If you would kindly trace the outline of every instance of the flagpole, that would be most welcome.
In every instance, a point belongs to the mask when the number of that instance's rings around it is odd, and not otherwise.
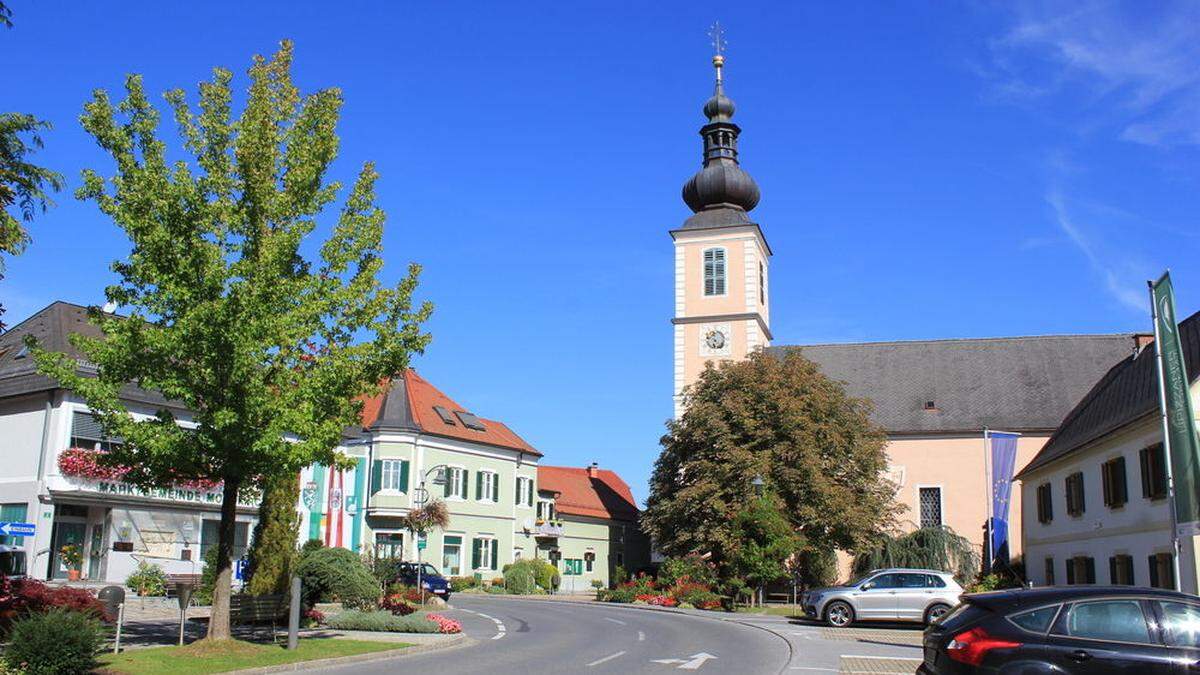
[[[1175,590],[1179,590],[1181,586],[1179,553],[1180,549],[1178,531],[1172,458],[1162,352],[1162,343],[1160,338],[1158,308],[1155,299],[1153,282],[1148,280],[1148,284],[1152,314],[1160,406],[1165,460],[1169,507],[1171,519],[1172,560]]]
[[[987,520],[985,522],[985,532],[987,557],[985,567],[985,574],[990,574],[994,565],[993,537],[994,517],[992,511],[993,493],[989,446],[989,429],[985,426],[983,430],[984,450],[985,492]]]

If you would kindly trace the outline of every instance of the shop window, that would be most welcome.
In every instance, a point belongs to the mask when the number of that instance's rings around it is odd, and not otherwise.
[[[393,533],[377,532],[375,535],[375,557],[378,559],[403,559],[403,533]]]
[[[200,545],[200,556],[202,560],[207,552],[218,544],[220,521],[215,519],[204,519],[202,523]],[[243,522],[236,522],[235,527],[234,545],[231,559],[236,561],[244,557],[248,551],[249,529],[249,523]]]
[[[461,576],[462,544],[462,537],[457,535],[445,535],[443,539],[442,560],[442,571],[445,576]]]

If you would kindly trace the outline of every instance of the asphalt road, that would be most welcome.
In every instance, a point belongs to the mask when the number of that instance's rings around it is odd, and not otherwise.
[[[548,673],[640,673],[701,672],[775,675],[789,670],[791,651],[788,639],[763,628],[699,617],[598,604],[526,600],[460,594],[452,600],[453,609],[442,613],[462,621],[465,633],[476,641],[472,645],[396,659],[330,668],[324,672],[361,674],[406,672],[455,673],[509,673],[529,675]]]

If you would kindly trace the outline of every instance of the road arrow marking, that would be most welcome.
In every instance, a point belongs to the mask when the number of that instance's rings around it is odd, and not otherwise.
[[[703,666],[705,662],[711,659],[716,659],[719,657],[703,652],[684,658],[660,659],[651,660],[652,662],[669,665],[677,665],[677,669],[690,670],[697,670]]]

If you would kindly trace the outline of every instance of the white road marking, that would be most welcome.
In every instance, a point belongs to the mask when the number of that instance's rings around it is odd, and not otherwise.
[[[650,661],[657,663],[669,665],[673,665],[678,664],[676,669],[692,670],[696,670],[703,666],[707,660],[719,658],[713,655],[703,652],[684,658],[656,659]]]
[[[826,672],[838,672],[837,669],[817,667],[791,666],[790,669],[793,670],[817,671]]]
[[[921,658],[909,657],[882,656],[872,655],[859,655],[845,654],[840,656],[843,658],[852,658],[875,659],[889,660],[906,661],[921,661]]]
[[[626,622],[614,618],[608,617],[603,617],[604,620],[612,622],[621,625],[626,625]]]
[[[489,615],[476,611],[465,609],[460,609],[460,611],[474,614],[481,617],[492,621],[495,625],[497,631],[497,634],[491,637],[492,640],[497,640],[506,636],[506,627],[502,621]]]
[[[624,651],[620,651],[615,653],[586,664],[587,667],[595,666],[620,657],[627,653]]]
[[[637,639],[639,642],[645,640],[645,636],[644,632],[639,630],[637,634]]]

